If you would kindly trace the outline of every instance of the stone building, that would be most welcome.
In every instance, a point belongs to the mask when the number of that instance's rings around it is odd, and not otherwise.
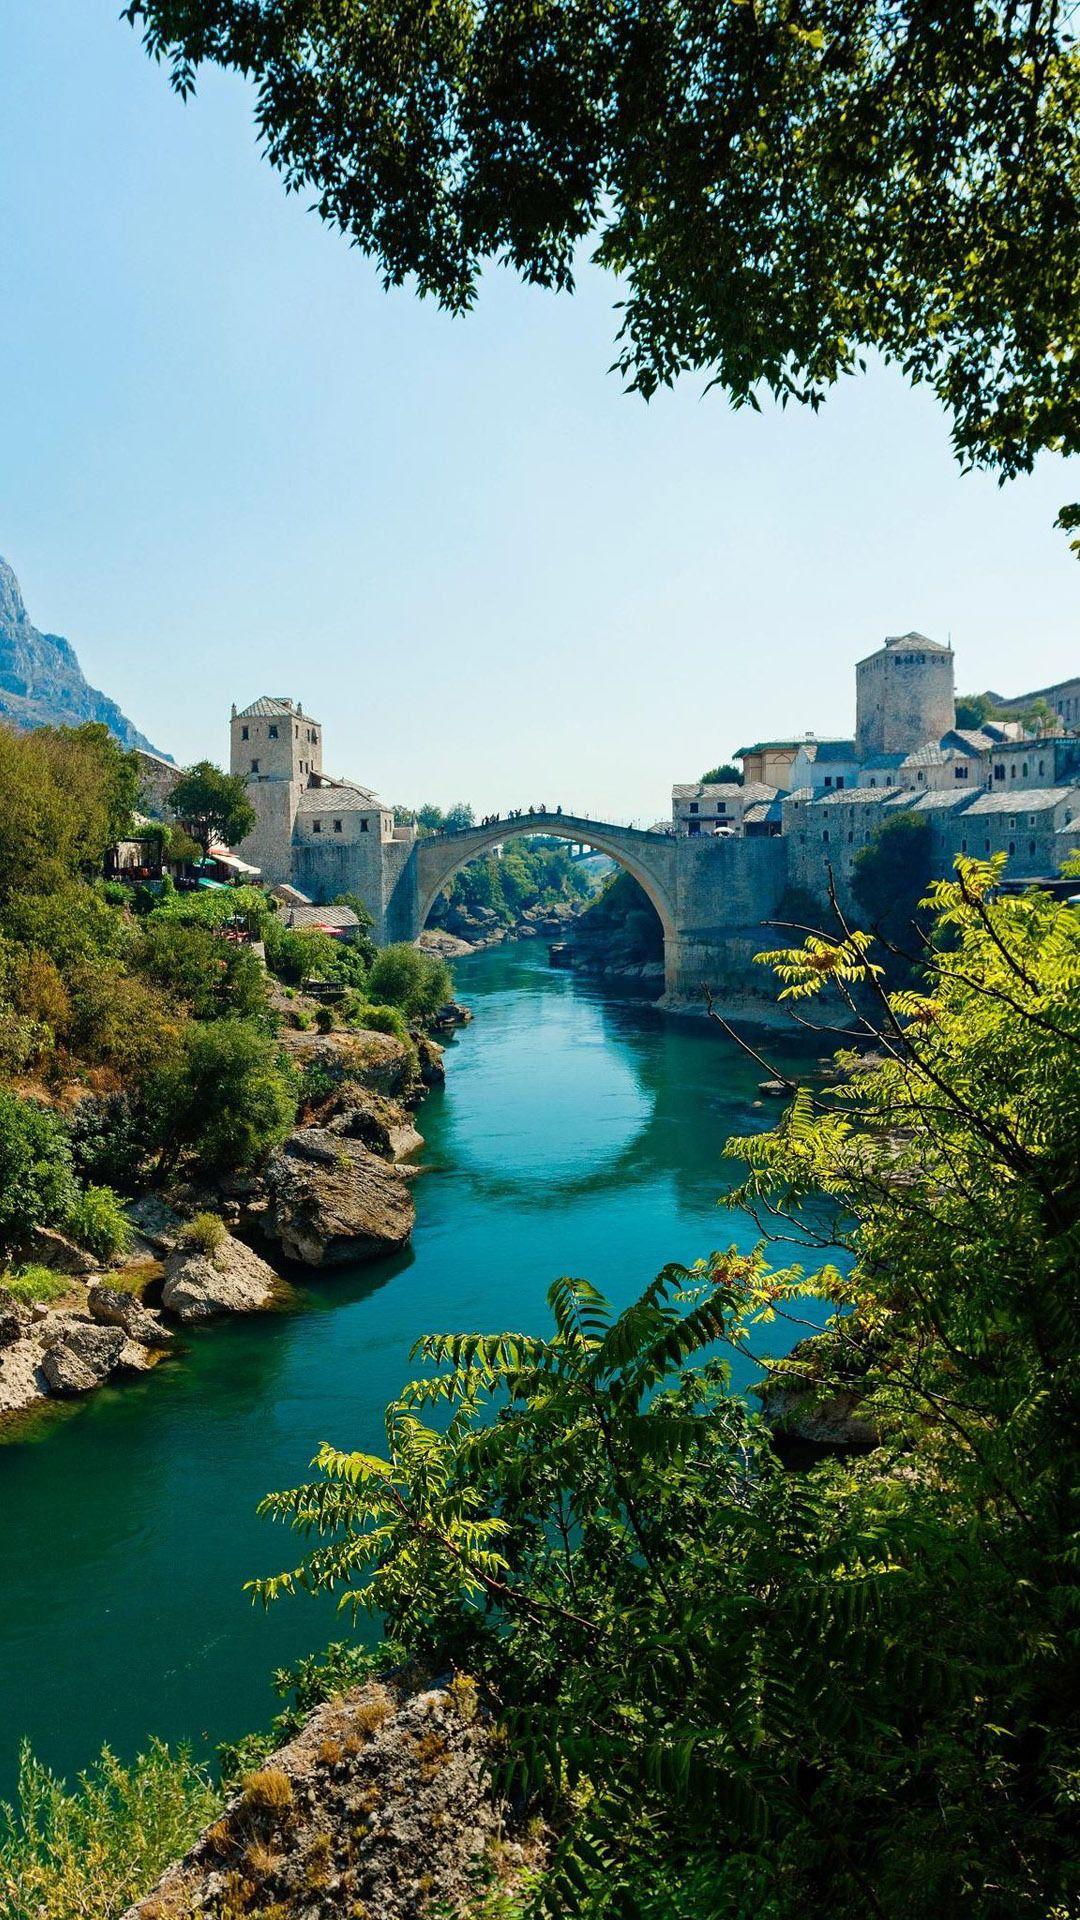
[[[741,785],[737,783],[702,783],[677,785],[672,788],[672,820],[676,833],[690,836],[742,833],[745,813],[749,808],[773,801],[777,796],[777,788],[760,782],[748,781]]]
[[[268,885],[290,884],[313,901],[323,903],[349,891],[362,897],[379,927],[388,897],[388,863],[383,854],[389,843],[412,843],[415,829],[395,827],[393,812],[367,787],[323,774],[322,725],[289,698],[262,696],[241,711],[232,707],[230,771],[243,777],[257,824],[239,848],[244,858],[259,866]]]
[[[856,750],[860,757],[882,753],[908,753],[929,742],[937,742],[955,723],[954,663],[952,650],[917,633],[888,637],[882,647],[856,664]]]

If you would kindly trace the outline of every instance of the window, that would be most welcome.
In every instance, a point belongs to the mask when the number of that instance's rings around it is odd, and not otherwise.
[[[688,829],[690,835],[695,836],[700,834],[700,823],[697,819],[689,822]],[[364,825],[365,831],[367,824],[365,820]]]
[[[1010,856],[1016,855],[1015,854],[1016,849],[1014,840],[1010,840],[1008,844],[1008,852]]]
[[[827,788],[831,788],[832,784],[832,776],[825,775],[824,780],[824,786]]]
[[[926,778],[925,772],[920,769],[917,773],[917,779],[918,783],[925,784]]]
[[[872,776],[869,780],[868,784],[870,788],[876,788],[876,778]]]
[[[717,809],[718,815],[725,815],[727,811],[727,806],[725,801],[721,801],[717,803]]]
[[[260,769],[259,761],[256,757],[251,760],[251,772],[254,774],[258,774]]]
[[[1005,772],[1003,763],[995,763],[993,772],[993,776],[996,781],[1003,781],[1005,777]]]
[[[968,776],[968,766],[963,763],[959,763],[954,766],[954,777],[958,780],[966,780]]]
[[[1037,826],[1037,814],[1030,814],[1028,821],[1029,827],[1033,828]]]
[[[891,776],[886,776],[886,780],[885,782],[886,788],[891,788],[893,783]]]
[[[312,829],[313,833],[321,833],[322,829],[321,820],[315,819],[312,823]]]
[[[961,843],[961,849],[962,853],[966,854],[968,850],[967,841],[965,837]]]
[[[271,724],[268,728],[268,738],[276,740],[278,737],[278,728],[276,724]]]
[[[823,829],[822,834],[822,839],[823,843],[828,843],[830,838],[828,829]]]
[[[333,824],[333,831],[340,834],[342,831],[342,819],[334,819]]]
[[[1010,766],[1010,778],[1015,779],[1016,777],[1016,766],[1014,762]]]
[[[1026,761],[1022,763],[1022,777],[1026,778],[1028,774],[1028,764]]]
[[[360,824],[360,831],[363,833],[367,833],[369,829],[369,823],[366,817],[361,819]]]
[[[245,724],[242,728],[241,739],[245,742],[249,740],[249,727]]]
[[[1015,830],[1017,822],[1016,820],[1016,816],[1009,816],[1009,830]]]
[[[1040,759],[1038,763],[1038,769],[1039,775],[1044,775],[1044,760]]]
[[[699,806],[697,802],[691,802],[689,805],[689,812],[696,815],[699,811]]]
[[[845,780],[844,776],[837,776],[835,785],[837,789],[843,789],[845,784]]]
[[[984,843],[985,852],[989,854],[991,850],[991,843],[989,839],[986,839]]]
[[[1034,857],[1036,853],[1036,842],[1032,839],[1029,843],[1029,855]]]

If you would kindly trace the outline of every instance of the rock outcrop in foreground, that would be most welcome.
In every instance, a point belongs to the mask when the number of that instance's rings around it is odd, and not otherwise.
[[[378,1683],[359,1688],[316,1709],[299,1735],[252,1775],[183,1861],[168,1871],[153,1891],[129,1909],[123,1920],[222,1920],[241,1913],[294,1920],[420,1920],[421,1916],[461,1912],[484,1880],[514,1881],[529,1863],[528,1849],[507,1832],[507,1810],[494,1796],[483,1767],[492,1732],[477,1710],[474,1683],[459,1677],[448,1686],[409,1694],[398,1685]]]

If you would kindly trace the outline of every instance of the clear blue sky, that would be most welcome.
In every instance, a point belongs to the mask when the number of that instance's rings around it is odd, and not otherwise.
[[[329,769],[358,775],[395,801],[471,799],[484,810],[535,801],[648,820],[663,811],[672,780],[691,778],[752,736],[851,726],[854,660],[896,630],[954,639],[961,685],[1015,691],[1080,671],[1080,568],[1050,524],[1059,504],[1080,494],[1080,475],[1049,459],[1035,478],[1008,486],[958,472],[937,406],[881,370],[838,391],[818,418],[800,412],[735,415],[697,379],[644,407],[610,376],[616,288],[589,272],[576,299],[556,299],[493,272],[473,316],[454,322],[407,292],[384,295],[373,268],[285,193],[257,152],[246,89],[208,72],[194,104],[177,102],[110,0],[0,0],[0,222],[5,260],[0,316],[0,550],[17,569],[35,622],[74,640],[85,668],[158,743],[182,759],[226,756],[228,705],[267,691],[294,695],[325,722]]]

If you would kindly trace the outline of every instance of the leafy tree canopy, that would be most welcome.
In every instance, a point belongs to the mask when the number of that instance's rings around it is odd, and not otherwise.
[[[497,258],[538,284],[568,289],[583,245],[624,285],[617,365],[631,387],[647,396],[685,370],[704,371],[739,405],[757,405],[759,390],[814,405],[873,349],[934,390],[950,414],[957,456],[1007,476],[1029,470],[1039,451],[1080,449],[1080,410],[1073,367],[1080,338],[1080,282],[1075,271],[1080,191],[1080,72],[1067,9],[1031,0],[897,6],[884,0],[692,0],[511,4],[476,9],[450,0],[426,8],[327,6],[320,0],[131,0],[124,12],[187,95],[204,60],[241,72],[255,83],[258,125],[268,156],[288,184],[379,263],[388,285],[408,278],[456,312],[472,305],[483,261]],[[1061,522],[1080,526],[1080,506]]]
[[[703,773],[701,780],[703,784],[719,784],[732,783],[740,786],[744,784],[744,774],[740,768],[731,762],[726,762],[719,765]]]
[[[205,759],[183,773],[170,792],[168,806],[206,855],[213,842],[220,841],[229,846],[239,843],[251,832],[256,822],[256,816],[247,795],[243,776],[227,774]]]
[[[918,908],[930,878],[931,852],[930,824],[925,815],[906,809],[889,817],[876,828],[870,842],[856,853],[851,887],[865,924],[886,941],[903,950],[909,962],[921,956],[919,931],[924,919]]]

